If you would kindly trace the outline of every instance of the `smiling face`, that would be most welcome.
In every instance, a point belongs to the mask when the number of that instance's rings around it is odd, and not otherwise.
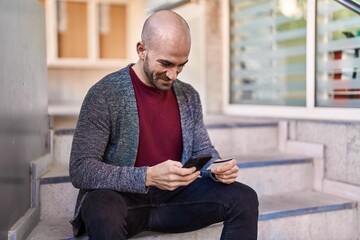
[[[178,75],[183,69],[183,68],[188,61],[189,47],[184,47],[184,45],[177,45],[181,47],[174,47],[176,46],[171,47],[170,45],[164,44],[165,45],[158,48],[160,49],[153,49],[146,52],[143,64],[143,70],[146,76],[145,80],[147,85],[152,86],[161,90],[167,90],[171,88],[173,84],[176,80]]]
[[[154,87],[161,90],[166,90],[170,89],[185,65],[187,63],[191,45],[190,34],[189,29],[185,21],[178,15],[172,12],[160,12],[162,13],[154,14],[155,16],[145,23],[142,35],[142,41],[137,44],[137,51],[139,56],[139,60],[135,67],[135,71],[139,77],[146,85]]]

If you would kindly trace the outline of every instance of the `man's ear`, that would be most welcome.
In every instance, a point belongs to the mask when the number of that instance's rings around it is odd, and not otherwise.
[[[145,58],[145,53],[146,49],[145,51],[145,46],[142,42],[138,42],[136,46],[136,48],[138,55],[141,60],[144,60]]]

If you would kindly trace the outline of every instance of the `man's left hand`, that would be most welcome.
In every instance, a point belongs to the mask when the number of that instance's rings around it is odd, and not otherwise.
[[[230,184],[234,182],[235,182],[239,169],[239,168],[236,163],[238,162],[234,159],[233,159],[226,164],[218,168],[214,169],[211,170],[213,174],[215,174],[216,179],[220,182],[226,184]]]

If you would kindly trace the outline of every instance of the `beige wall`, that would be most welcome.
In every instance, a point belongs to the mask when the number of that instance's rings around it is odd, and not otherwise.
[[[48,72],[49,82],[49,86],[48,90],[49,96],[49,105],[56,105],[60,104],[71,105],[80,105],[82,101],[90,87],[102,78],[107,74],[118,69],[114,67],[114,68],[73,68],[49,68]]]
[[[223,87],[223,73],[222,36],[223,32],[222,27],[222,12],[224,1],[218,0],[207,1],[205,0],[202,0],[187,4],[174,10],[184,17],[188,22],[191,29],[192,39],[192,46],[189,58],[189,62],[179,76],[180,79],[193,85],[199,92],[202,101],[204,112],[210,114],[222,113]]]
[[[192,45],[189,57],[189,61],[186,65],[183,70],[179,75],[178,78],[183,81],[190,84],[199,92],[201,100],[205,111],[207,107],[206,104],[206,87],[205,89],[206,82],[205,61],[204,54],[205,50],[204,39],[204,25],[205,5],[203,1],[198,1],[200,2],[188,3],[173,10],[180,14],[188,23],[191,30]]]
[[[212,114],[217,113],[223,113],[223,88],[224,84],[223,63],[223,51],[226,51],[223,48],[223,25],[222,23],[224,15],[223,8],[222,4],[225,4],[225,1],[221,0],[213,0],[211,1],[206,1],[206,8],[205,17],[206,21],[205,34],[204,32],[205,38],[206,51],[204,53],[206,60],[206,89],[207,99],[206,103],[207,107],[207,112]]]

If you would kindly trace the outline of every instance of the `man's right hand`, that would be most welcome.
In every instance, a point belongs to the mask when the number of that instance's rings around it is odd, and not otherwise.
[[[168,160],[164,162],[151,167],[148,167],[146,175],[146,186],[154,186],[160,189],[164,190],[168,190],[172,191],[181,186],[187,186],[197,178],[199,177],[201,171],[196,171],[196,167],[188,168],[182,168],[182,165],[179,161]]]

